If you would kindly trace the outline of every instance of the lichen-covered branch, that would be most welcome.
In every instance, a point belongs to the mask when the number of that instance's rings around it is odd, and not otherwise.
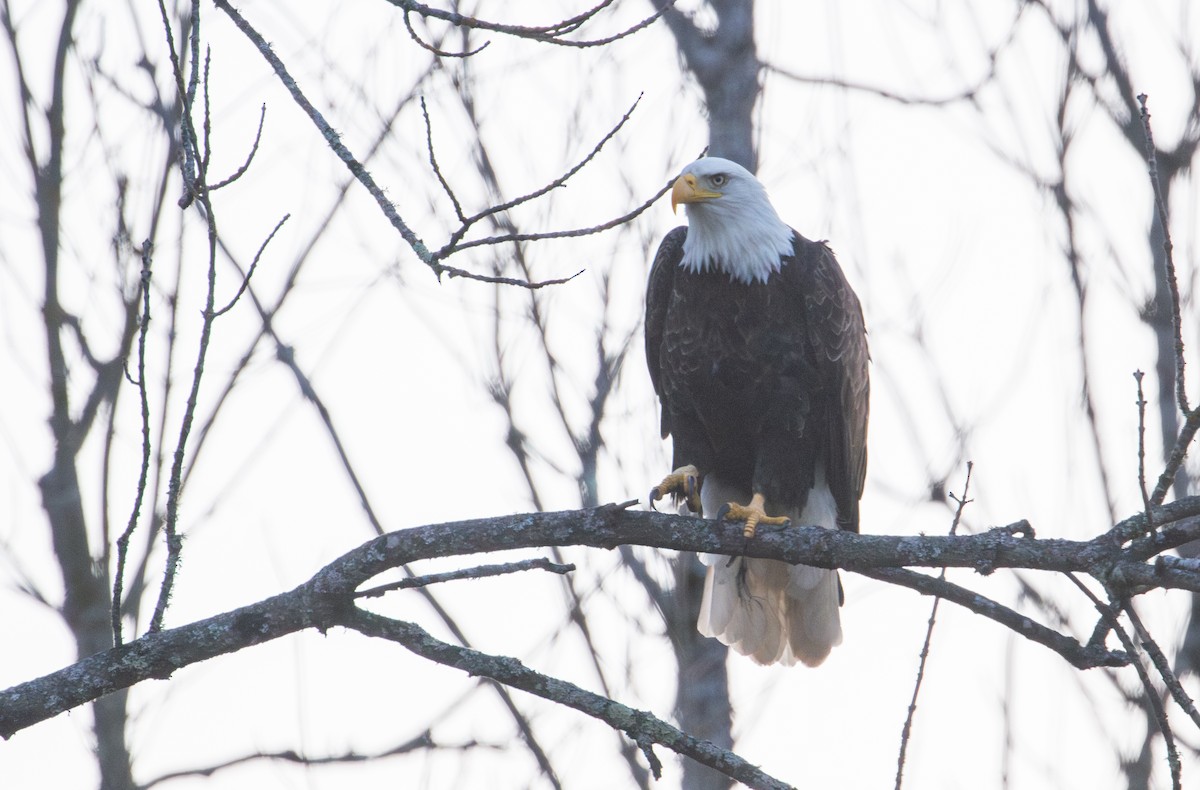
[[[747,543],[736,526],[668,514],[627,510],[628,503],[584,510],[504,516],[427,526],[381,535],[341,556],[295,590],[200,622],[147,635],[124,646],[99,653],[62,670],[0,692],[0,737],[5,737],[52,716],[147,679],[168,677],[178,668],[312,627],[324,628],[344,622],[359,587],[382,572],[417,560],[525,548],[575,545],[606,549],[631,545],[781,559],[790,562],[849,569],[915,587],[924,585],[895,572],[907,566],[973,568],[984,574],[1008,567],[1087,574],[1103,583],[1134,591],[1169,586],[1200,590],[1200,569],[1186,564],[1144,563],[1145,541],[1126,547],[1112,537],[1119,528],[1087,542],[1017,536],[1003,527],[979,535],[906,537],[863,535],[804,526],[763,533]],[[1173,535],[1169,521],[1179,521],[1181,531],[1196,530],[1200,497],[1192,497],[1155,510],[1156,523],[1168,524],[1154,536]],[[988,599],[952,585],[927,591],[968,606],[967,595],[984,607]],[[1102,659],[1088,664],[1113,664],[1115,655],[1098,646],[1078,647],[1078,655]],[[1055,641],[1038,637],[1038,641],[1072,659]],[[995,617],[1025,637],[1031,631]]]
[[[584,689],[574,684],[533,671],[514,658],[487,654],[441,642],[415,624],[391,619],[366,611],[356,609],[348,613],[342,625],[367,635],[395,641],[417,654],[430,660],[460,669],[472,675],[488,677],[498,682],[578,710],[624,732],[641,746],[653,766],[658,762],[649,755],[650,744],[660,744],[717,770],[749,787],[779,790],[790,787],[731,752],[689,735],[648,712],[635,709]],[[661,764],[654,773],[661,779]]]

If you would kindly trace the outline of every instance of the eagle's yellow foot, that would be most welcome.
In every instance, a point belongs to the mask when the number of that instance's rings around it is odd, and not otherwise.
[[[679,500],[683,500],[691,511],[702,516],[702,508],[700,497],[701,476],[698,470],[694,465],[688,464],[677,469],[663,479],[661,483],[651,489],[648,497],[651,508],[656,501],[669,494]]]
[[[717,520],[744,521],[744,537],[748,539],[753,538],[759,524],[768,525],[786,526],[790,525],[790,519],[786,517],[766,515],[764,508],[764,495],[755,492],[749,504],[744,506],[736,503],[726,503],[717,514]]]

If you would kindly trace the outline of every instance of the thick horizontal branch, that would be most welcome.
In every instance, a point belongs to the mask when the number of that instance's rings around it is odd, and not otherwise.
[[[1136,535],[1136,517],[1092,541],[1022,538],[1003,528],[977,535],[908,537],[861,535],[803,526],[761,533],[747,542],[736,525],[608,505],[588,510],[510,515],[414,528],[377,537],[333,561],[296,590],[192,624],[156,633],[88,658],[59,671],[0,692],[0,737],[6,738],[21,729],[143,680],[169,677],[176,669],[309,628],[323,629],[339,624],[353,607],[354,593],[367,581],[385,571],[417,560],[525,548],[580,545],[607,549],[628,545],[761,557],[855,571],[910,567],[968,567],[985,574],[1004,567],[1088,574],[1108,585],[1130,591],[1171,586],[1200,592],[1200,568],[1168,558],[1151,558],[1151,550],[1166,548],[1200,530],[1200,497],[1192,497],[1152,510],[1156,532],[1125,547],[1123,543]]]
[[[789,562],[855,571],[891,567],[966,567],[985,575],[1002,568],[1085,573],[1105,583],[1119,583],[1131,587],[1173,587],[1200,591],[1200,572],[1177,565],[1168,574],[1161,564],[1147,563],[1147,543],[1136,543],[1126,550],[1107,533],[1089,541],[1019,537],[1002,527],[981,534],[961,536],[900,536],[866,535],[801,526],[769,531],[760,529],[755,539],[746,542],[738,525],[662,513],[627,510],[613,504],[589,510],[523,514],[427,526],[386,534],[338,559],[328,567],[350,575],[369,577],[408,561],[481,552],[545,546],[583,545],[608,549],[628,544],[660,548],[779,559]],[[1200,533],[1200,497],[1194,497],[1154,510],[1160,531],[1146,540],[1167,549],[1194,531]]]
[[[300,589],[178,628],[155,632],[129,643],[85,658],[61,670],[0,692],[0,737],[7,738],[26,727],[145,680],[169,678],[176,670],[215,657],[278,638],[316,625],[321,608]]]

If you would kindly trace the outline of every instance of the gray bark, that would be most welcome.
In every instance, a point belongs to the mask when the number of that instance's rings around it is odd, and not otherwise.
[[[731,159],[754,173],[757,169],[757,153],[754,141],[753,111],[760,95],[759,66],[754,37],[754,3],[749,0],[710,0],[718,19],[717,27],[710,31],[697,27],[691,18],[671,7],[664,12],[663,18],[674,36],[686,68],[695,76],[703,91],[709,131],[709,155]],[[660,0],[652,0],[659,10],[666,4]]]
[[[158,632],[87,658],[58,672],[0,691],[0,738],[5,738],[40,721],[148,679],[168,677],[179,668],[306,629],[347,623],[346,610],[355,606],[353,592],[378,574],[419,560],[551,546],[586,546],[603,550],[633,545],[764,558],[854,571],[958,604],[1058,653],[1077,668],[1127,665],[1130,656],[1100,644],[1086,644],[958,585],[905,568],[970,567],[983,574],[1014,568],[1086,575],[1116,590],[1200,589],[1200,568],[1165,553],[1200,536],[1200,497],[1189,497],[1151,510],[1156,529],[1146,537],[1146,516],[1139,512],[1088,541],[1035,538],[1024,521],[978,534],[953,536],[902,536],[866,535],[801,526],[763,533],[747,544],[737,524],[715,526],[711,521],[605,505],[591,510],[518,514],[434,525],[394,532],[372,539],[335,560],[295,590],[191,625]]]

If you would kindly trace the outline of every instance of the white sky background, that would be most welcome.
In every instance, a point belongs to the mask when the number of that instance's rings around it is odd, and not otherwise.
[[[923,108],[765,74],[760,174],[782,216],[808,237],[829,239],[865,303],[874,359],[870,461],[862,530],[890,534],[944,533],[952,513],[926,496],[933,478],[961,494],[965,459],[976,462],[967,524],[975,530],[1028,517],[1042,536],[1087,538],[1109,525],[1080,401],[1077,306],[1059,250],[1065,231],[1051,200],[997,152],[1054,177],[1053,123],[1065,57],[1041,13],[1029,10],[999,60],[998,81],[981,94],[980,107]],[[495,288],[459,280],[437,284],[358,186],[317,247],[276,326],[326,402],[377,512],[388,529],[531,509],[524,482],[503,443],[505,424],[484,386],[496,373],[490,338]],[[131,741],[139,781],[261,750],[295,749],[311,755],[384,749],[432,727],[438,744],[478,741],[503,748],[423,753],[345,769],[252,765],[167,787],[542,787],[493,692],[392,645],[337,633],[301,635],[210,661],[133,690]],[[695,86],[682,81],[673,40],[659,25],[604,50],[556,49],[497,36],[469,63],[482,129],[508,198],[539,186],[579,159],[643,92],[628,128],[568,187],[513,215],[526,231],[597,224],[633,207],[700,151],[707,137]],[[183,502],[184,562],[167,624],[182,624],[287,590],[372,534],[314,411],[264,344],[205,447]],[[1101,670],[1079,674],[1049,652],[948,604],[942,612],[908,757],[908,787],[950,788],[1030,787],[1119,787],[1119,759],[1141,744],[1144,717],[1127,709]],[[731,658],[738,753],[802,787],[889,787],[930,601],[846,574],[845,642],[819,670],[765,669]],[[15,590],[26,577],[53,599],[60,593],[35,482],[50,464],[39,268],[28,175],[16,134],[13,65],[6,49],[0,68],[0,260],[0,504],[0,625],[12,649],[0,649],[0,687],[41,675],[71,661],[73,647],[57,617]],[[1067,115],[1075,134],[1068,188],[1089,214],[1081,230],[1090,295],[1085,318],[1104,452],[1120,518],[1138,509],[1133,369],[1144,369],[1153,393],[1153,339],[1136,314],[1152,287],[1146,238],[1151,201],[1143,167],[1081,87]],[[253,285],[269,302],[347,175],[244,37],[207,4],[202,30],[213,50],[214,173],[228,173],[244,159],[262,102],[269,106],[262,148],[249,175],[216,198],[220,229],[244,263],[284,212],[293,215],[263,259]],[[985,75],[983,51],[1008,37],[1013,11],[996,3],[862,3],[759,3],[759,56],[788,72],[868,84],[908,96],[953,96]],[[127,100],[97,80],[100,133],[90,133],[82,62],[98,54],[104,69],[146,100],[130,9],[90,4],[82,13],[73,82],[63,292],[101,351],[115,328],[112,170],[128,174],[134,240],[144,238],[162,146]],[[354,153],[364,156],[380,120],[429,65],[390,5],[363,1],[315,5],[246,2],[241,6]],[[572,409],[583,409],[592,383],[601,274],[613,277],[612,337],[640,321],[648,250],[676,222],[663,201],[630,226],[604,236],[529,245],[535,278],[586,274],[541,296]],[[598,688],[554,579],[527,576],[449,585],[436,591],[480,650],[520,656],[530,667]],[[670,717],[675,669],[656,617],[613,553],[571,551],[618,700]],[[527,294],[500,291],[502,342],[521,425],[547,460],[536,469],[547,509],[577,507],[573,453],[549,410],[544,362],[525,317]],[[1119,4],[1112,18],[1139,89],[1149,94],[1159,144],[1176,139],[1187,107],[1175,42],[1200,40],[1185,3]],[[606,422],[600,500],[639,497],[667,466],[638,335]],[[92,787],[95,783],[85,709],[0,742],[0,785]],[[454,224],[426,164],[420,110],[411,103],[371,171],[421,237],[438,247]],[[621,786],[629,777],[606,727],[514,691],[569,788]],[[474,171],[471,136],[445,70],[424,81],[440,160],[469,210],[489,201]],[[246,303],[217,322],[204,393],[211,399],[259,326]],[[111,521],[127,519],[140,442],[133,390],[124,391],[118,427]],[[58,8],[20,3],[17,16],[35,87],[43,95]],[[1194,279],[1196,198],[1189,182],[1176,186],[1173,233],[1186,296]],[[1155,592],[1140,609],[1166,648],[1174,644],[1187,598]],[[483,4],[480,15],[532,24],[579,10],[571,4]],[[198,302],[182,305],[176,395],[186,387],[199,311]],[[184,221],[186,297],[197,300],[202,279],[200,225]],[[1094,618],[1075,590],[1035,576],[1086,637]],[[167,209],[155,277],[172,282],[179,212]],[[601,36],[644,17],[649,4],[627,1],[583,35]],[[1010,574],[950,577],[1009,603],[1017,593]],[[445,634],[417,598],[398,596],[378,608]],[[156,12],[138,7],[140,35],[165,70]],[[151,360],[161,378],[166,306],[158,301]],[[487,273],[503,247],[449,263]],[[99,520],[99,475],[85,479],[88,514]],[[665,788],[678,786],[679,764],[662,749]],[[222,260],[220,293],[232,294],[238,278]],[[101,444],[93,440],[81,468],[98,470]],[[1159,452],[1152,413],[1148,454]]]

